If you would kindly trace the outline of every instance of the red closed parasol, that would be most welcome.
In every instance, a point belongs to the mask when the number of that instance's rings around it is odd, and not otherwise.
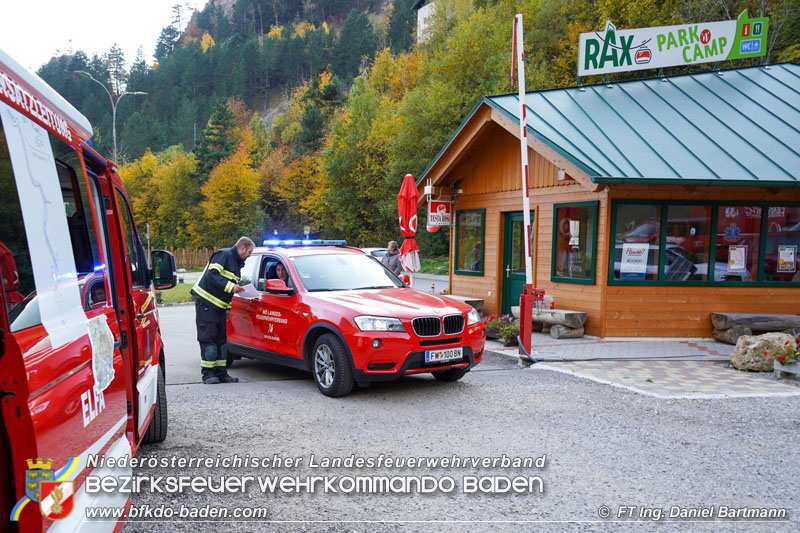
[[[401,234],[405,239],[400,249],[400,257],[401,263],[406,270],[413,272],[419,271],[420,267],[419,254],[419,250],[415,238],[417,230],[417,214],[418,192],[416,184],[412,175],[407,174],[404,179],[401,189],[398,195],[398,205],[399,219]]]

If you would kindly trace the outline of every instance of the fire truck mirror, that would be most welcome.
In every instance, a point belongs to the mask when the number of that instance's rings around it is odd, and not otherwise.
[[[175,258],[172,253],[162,250],[152,250],[151,263],[153,266],[153,272],[154,288],[157,290],[163,290],[170,289],[176,286],[177,282],[177,270]]]

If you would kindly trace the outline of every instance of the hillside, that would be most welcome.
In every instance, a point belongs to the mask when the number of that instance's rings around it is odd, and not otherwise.
[[[210,0],[202,11],[187,16],[176,7],[173,23],[163,29],[157,43],[154,58],[125,58],[119,49],[113,48],[102,57],[88,57],[82,52],[54,57],[39,70],[39,74],[84,113],[96,127],[95,147],[104,154],[111,154],[110,138],[111,114],[106,103],[97,99],[93,82],[73,73],[82,69],[120,93],[123,89],[148,93],[147,98],[126,98],[120,104],[117,117],[120,158],[130,160],[140,157],[147,147],[157,151],[178,142],[191,151],[209,117],[211,107],[220,98],[237,97],[249,108],[270,116],[269,109],[285,102],[295,87],[327,70],[347,86],[358,73],[359,66],[387,41],[388,24],[392,3],[373,0],[325,0],[313,2],[298,2],[294,0]],[[411,2],[395,2],[405,7],[406,39],[392,47],[398,52],[409,50],[415,15],[407,7]]]
[[[209,2],[183,29],[168,25],[159,37],[154,64],[139,58],[130,65],[113,49],[101,58],[78,53],[53,58],[39,73],[90,118],[95,127],[94,147],[109,155],[110,117],[107,101],[97,98],[97,86],[72,72],[83,69],[121,90],[148,92],[146,97],[127,97],[121,104],[117,120],[122,176],[133,198],[137,219],[151,225],[154,246],[224,246],[242,234],[300,236],[305,226],[317,237],[342,238],[359,245],[381,245],[398,238],[396,197],[403,175],[421,173],[482,95],[512,92],[508,81],[511,21],[518,11],[525,17],[526,79],[529,91],[575,84],[578,34],[603,27],[609,19],[623,29],[729,19],[745,8],[758,13],[762,2],[647,0],[438,0],[425,43],[413,44],[415,20],[411,0],[380,2],[376,0],[222,0]],[[770,19],[770,61],[800,60],[800,0],[770,0],[763,4]],[[430,234],[420,230],[417,240],[425,256],[447,252],[448,230]],[[665,75],[715,68],[710,64],[665,69]],[[612,75],[611,80],[656,75],[652,70]],[[729,68],[753,64],[753,60],[737,60],[720,66]]]

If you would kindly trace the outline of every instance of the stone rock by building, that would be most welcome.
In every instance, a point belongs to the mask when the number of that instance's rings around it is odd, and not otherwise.
[[[735,348],[731,356],[731,362],[734,367],[740,370],[751,371],[769,372],[773,371],[773,358],[771,354],[783,347],[787,340],[794,345],[794,338],[790,335],[783,333],[774,332],[753,336],[746,335],[739,337]],[[765,356],[765,351],[769,354]]]

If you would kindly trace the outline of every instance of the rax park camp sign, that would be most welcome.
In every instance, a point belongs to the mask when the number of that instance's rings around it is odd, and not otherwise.
[[[605,31],[579,34],[579,46],[578,76],[614,73],[626,71],[658,68],[764,56],[767,48],[768,17],[749,18],[747,9],[735,20],[624,30],[617,30],[612,21],[607,21]]]

